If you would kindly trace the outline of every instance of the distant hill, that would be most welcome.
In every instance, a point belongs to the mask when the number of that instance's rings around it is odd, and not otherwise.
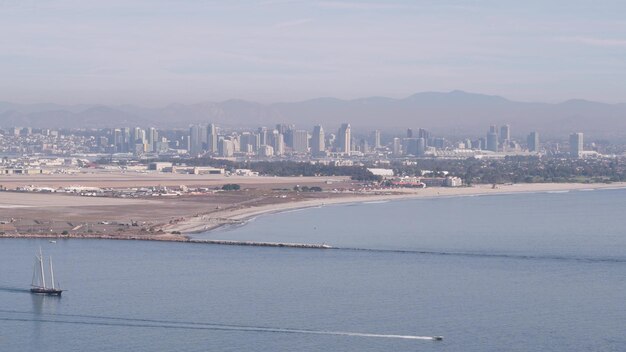
[[[297,102],[263,104],[241,100],[192,104],[173,104],[160,108],[147,108],[127,105],[119,106],[85,105],[65,106],[53,104],[16,104],[0,102],[0,127],[22,126],[58,128],[65,127],[107,127],[138,126],[175,127],[184,128],[193,123],[213,122],[227,126],[272,126],[277,123],[292,123],[307,129],[319,122],[332,131],[342,122],[350,122],[355,130],[366,129],[398,130],[422,127],[443,134],[483,134],[490,124],[511,124],[513,133],[526,133],[532,130],[538,130],[545,135],[566,135],[572,131],[581,131],[598,138],[626,138],[626,104],[609,104],[580,100],[570,100],[559,104],[516,102],[501,97],[457,91],[443,93],[439,92],[418,93],[402,99],[375,97],[346,100],[331,98],[320,98]]]

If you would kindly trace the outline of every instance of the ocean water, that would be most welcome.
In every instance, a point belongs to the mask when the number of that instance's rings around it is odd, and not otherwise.
[[[197,236],[201,238],[324,243],[338,248],[329,250],[224,246],[198,244],[92,240],[61,240],[54,244],[44,240],[0,239],[0,351],[174,351],[626,351],[626,190],[444,198],[324,207],[258,217],[244,226],[226,228]],[[61,298],[33,296],[28,291],[36,251],[40,246],[54,258],[57,279],[66,291]],[[417,338],[444,335],[443,342]]]

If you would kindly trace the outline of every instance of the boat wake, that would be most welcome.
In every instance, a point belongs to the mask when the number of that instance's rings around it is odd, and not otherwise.
[[[14,287],[0,286],[0,291],[6,292],[19,293],[30,293],[30,290],[17,287]]]
[[[399,253],[431,255],[446,256],[472,257],[491,258],[501,258],[527,260],[550,260],[571,261],[593,263],[626,263],[626,258],[616,257],[587,257],[571,256],[549,255],[534,255],[514,254],[492,253],[457,252],[416,250],[390,249],[361,248],[341,247],[330,247],[335,250],[358,251],[370,252]]]
[[[443,338],[439,336],[425,336],[369,333],[318,330],[245,325],[225,324],[206,322],[193,322],[147,319],[130,318],[73,314],[43,314],[26,311],[8,310],[0,310],[0,312],[5,313],[15,314],[15,317],[0,317],[2,321],[28,322],[30,321],[46,323],[73,324],[83,325],[114,326],[148,328],[182,329],[195,330],[237,331],[252,332],[281,333],[304,334],[329,335],[374,338],[402,339],[415,340],[424,340],[437,341]]]

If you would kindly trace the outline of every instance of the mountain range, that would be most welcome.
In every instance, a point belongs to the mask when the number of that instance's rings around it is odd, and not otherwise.
[[[610,104],[581,100],[570,100],[560,103],[545,103],[517,102],[498,96],[470,93],[456,90],[449,92],[422,92],[400,99],[372,97],[349,100],[330,98],[319,98],[305,101],[264,104],[236,99],[219,102],[209,102],[193,104],[173,104],[158,108],[150,108],[128,105],[113,106],[95,105],[22,104],[0,102],[0,128],[16,126],[28,126],[38,128],[93,128],[133,126],[167,128],[187,128],[189,124],[212,122],[222,126],[239,127],[273,126],[277,123],[291,123],[302,129],[309,129],[317,123],[332,131],[343,122],[350,122],[356,132],[379,128],[384,131],[398,131],[408,128],[425,128],[441,134],[455,134],[459,135],[482,134],[493,124],[510,124],[514,135],[521,135],[536,129],[545,135],[564,136],[574,131],[581,131],[598,138],[626,138],[626,104]]]

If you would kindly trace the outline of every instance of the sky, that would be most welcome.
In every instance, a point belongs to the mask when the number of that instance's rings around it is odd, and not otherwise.
[[[400,98],[419,92],[460,90],[497,95],[520,101],[557,102],[575,98],[613,103],[626,101],[626,1],[535,0],[399,1],[332,1],[263,0],[257,1],[91,0],[0,0],[0,100],[21,103],[50,102],[64,104],[90,103],[159,106],[170,104],[243,99],[267,103],[325,97],[348,99],[373,96]]]

